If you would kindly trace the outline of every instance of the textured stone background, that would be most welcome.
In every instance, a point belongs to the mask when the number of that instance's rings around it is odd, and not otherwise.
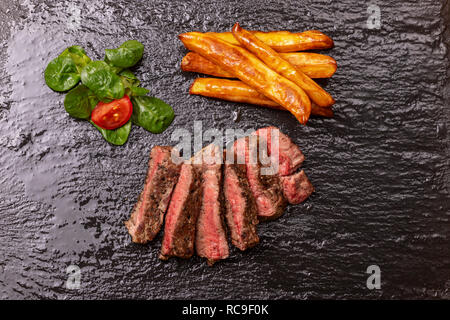
[[[445,1],[376,1],[381,10],[381,30],[368,30],[366,24],[368,17],[366,1],[254,1],[196,1],[188,4],[181,1],[24,1],[2,0],[0,5],[0,161],[2,168],[0,185],[0,298],[49,298],[68,299],[91,298],[282,298],[450,298],[449,91],[449,56],[444,41],[450,39],[448,28],[450,13]],[[303,167],[316,187],[316,193],[304,204],[290,207],[281,219],[260,226],[261,245],[245,253],[233,250],[231,258],[211,268],[198,258],[162,263],[157,259],[161,237],[147,247],[132,244],[123,225],[142,187],[150,148],[158,144],[171,144],[170,137],[175,128],[183,127],[192,130],[193,120],[202,120],[204,127],[225,128],[257,128],[268,125],[278,126],[301,146],[307,158]],[[326,52],[337,59],[339,67],[335,77],[323,83],[337,100],[334,119],[311,119],[306,127],[301,127],[291,115],[282,112],[187,95],[188,87],[195,75],[181,73],[179,64],[185,50],[176,37],[180,33],[193,30],[208,31],[228,31],[236,20],[249,29],[286,29],[295,31],[317,28],[333,37],[336,47]],[[146,52],[136,72],[153,94],[173,105],[177,116],[172,126],[162,135],[153,135],[135,126],[126,145],[118,148],[107,144],[89,124],[70,118],[63,109],[63,95],[51,91],[44,83],[43,71],[48,62],[67,46],[80,43],[92,58],[103,59],[103,50],[134,37],[145,44]],[[382,272],[382,289],[371,291],[366,288],[366,267],[378,264]],[[72,263],[81,267],[81,290],[65,289],[66,269]]]

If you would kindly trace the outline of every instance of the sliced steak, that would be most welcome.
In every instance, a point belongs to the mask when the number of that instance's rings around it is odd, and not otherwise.
[[[276,158],[276,152],[272,155],[272,147],[276,149],[276,143],[272,139],[278,135],[278,143],[279,147],[278,152],[279,157],[278,174],[281,180],[284,195],[290,204],[297,204],[303,202],[306,198],[310,196],[314,189],[311,183],[308,179],[303,171],[293,174],[300,166],[304,160],[304,156],[298,146],[294,144],[290,138],[282,133],[280,130],[274,127],[267,127],[258,130],[253,133],[261,139],[265,139],[267,146],[267,152],[273,162]]]
[[[246,169],[246,175],[253,195],[256,200],[258,211],[258,216],[260,220],[270,220],[278,218],[283,212],[287,204],[287,202],[283,194],[280,179],[277,174],[265,175],[261,175],[261,164],[258,155],[259,136],[252,136],[253,141],[251,142],[250,137],[246,137],[236,140],[234,144],[234,151],[240,164],[244,158],[245,159]]]
[[[256,135],[266,140],[267,144],[267,151],[269,156],[274,157],[275,155],[271,153],[272,147],[272,136],[276,137],[277,134],[279,138],[278,140],[279,150],[278,155],[279,162],[278,175],[283,176],[289,175],[295,172],[301,165],[304,160],[304,156],[298,146],[294,144],[290,138],[281,132],[278,128],[274,127],[265,127],[267,128],[262,128],[251,134]],[[276,143],[275,141],[273,147],[276,148]]]
[[[171,155],[172,147],[164,146],[155,146],[151,151],[147,174],[143,190],[140,195],[132,211],[130,219],[124,223],[132,237],[132,241],[138,243],[145,243],[152,240],[157,234],[162,226],[164,217],[170,198],[170,196],[177,181],[181,166],[174,164],[171,160]]]
[[[204,157],[201,165],[202,179],[202,186],[203,190],[202,194],[201,207],[197,223],[196,237],[195,244],[197,254],[201,257],[206,258],[209,265],[213,265],[217,260],[226,259],[229,255],[229,249],[225,230],[223,209],[222,202],[223,204],[222,183],[222,158],[216,158],[216,155],[221,155],[222,151],[217,145],[211,144],[200,152]]]
[[[226,211],[226,220],[230,232],[232,243],[238,248],[243,251],[259,243],[259,239],[256,228],[258,221],[257,215],[258,211],[255,199],[252,193],[247,177],[246,164],[237,164],[235,154],[235,161],[230,163],[225,162],[224,169],[224,191]]]
[[[311,195],[314,190],[313,186],[307,177],[303,170],[299,172],[289,176],[281,177],[284,195],[290,204],[298,204],[304,201]]]
[[[202,191],[201,184],[201,172],[197,169],[195,165],[185,162],[182,165],[178,182],[174,189],[166,216],[165,222],[164,235],[161,250],[160,259],[165,260],[173,256],[184,258],[189,258],[193,255],[194,251],[195,232],[198,215],[200,211]]]

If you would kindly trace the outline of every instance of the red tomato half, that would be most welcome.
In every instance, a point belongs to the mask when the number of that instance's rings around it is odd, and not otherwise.
[[[132,104],[128,96],[124,94],[124,97],[120,99],[114,100],[108,103],[99,102],[94,109],[91,114],[91,119],[95,124],[104,129],[112,130],[120,127],[127,123],[130,118],[132,114]]]

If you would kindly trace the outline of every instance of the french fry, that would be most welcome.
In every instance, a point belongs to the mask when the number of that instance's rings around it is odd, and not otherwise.
[[[289,62],[293,65],[298,68],[308,76],[312,78],[329,78],[334,74],[337,68],[336,61],[331,57],[324,55],[315,53],[303,52],[294,53],[280,53],[281,57]],[[181,69],[184,71],[196,72],[211,75],[218,77],[233,78],[234,76],[195,52],[188,52],[183,58],[181,64]]]
[[[196,78],[190,88],[189,93],[195,95],[199,95],[207,97],[216,98],[229,101],[252,104],[281,110],[285,110],[282,106],[267,98],[251,87],[238,80],[234,80],[211,78]],[[327,117],[333,117],[333,112],[331,108],[325,108],[312,104],[311,107],[311,114]]]
[[[314,103],[321,107],[326,107],[331,106],[335,102],[333,98],[315,82],[309,77],[286,60],[285,60],[275,51],[269,46],[259,39],[252,33],[240,27],[239,23],[236,23],[232,30],[233,35],[241,44],[241,45],[254,54],[266,64],[267,66],[293,82],[303,89]]]
[[[312,114],[330,118],[334,115],[333,111],[331,107],[325,107],[327,108],[317,106],[316,104],[312,103],[311,106],[311,112]]]
[[[181,68],[183,71],[194,72],[210,75],[218,77],[232,78],[236,77],[234,75],[226,71],[217,65],[207,59],[204,58],[200,55],[194,52],[188,52],[183,58],[181,62]]]
[[[293,82],[280,75],[271,69],[255,56],[243,48],[233,45],[225,41],[197,32],[190,32],[179,35],[179,38],[189,50],[196,52],[219,66],[239,79],[255,89],[260,93],[282,106],[293,114],[301,124],[305,124],[309,117],[311,110],[311,103],[306,93]]]
[[[332,48],[334,45],[333,40],[329,37],[321,32],[316,30],[310,30],[299,33],[294,33],[287,31],[275,31],[269,32],[251,31],[255,36],[278,52],[292,52],[308,50],[325,49]],[[208,32],[207,34],[228,42],[235,45],[241,45],[234,37],[231,32],[216,33],[214,32]]]
[[[299,69],[304,73],[311,78],[329,78],[334,75],[337,69],[337,64],[335,59],[329,56],[321,54],[306,52],[297,52],[293,53],[280,53],[280,56]]]

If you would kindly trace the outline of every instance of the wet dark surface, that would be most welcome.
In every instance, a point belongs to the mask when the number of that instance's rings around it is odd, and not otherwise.
[[[15,1],[0,2],[1,53],[0,58],[0,162],[2,166],[0,206],[0,298],[48,298],[69,299],[92,298],[264,298],[450,298],[449,93],[449,59],[444,39],[450,39],[448,28],[449,10],[441,1],[377,1],[381,11],[381,29],[369,30],[366,25],[368,4],[364,1],[199,1],[188,4],[181,1],[142,2],[138,1],[72,1],[68,4],[57,1]],[[158,260],[161,234],[152,245],[133,245],[122,222],[127,219],[143,183],[149,150],[156,144],[176,144],[169,139],[173,130],[180,127],[192,130],[193,120],[202,120],[204,128],[257,128],[269,125],[278,126],[301,146],[306,156],[304,168],[317,191],[305,204],[290,207],[279,220],[260,225],[261,245],[243,254],[233,250],[231,258],[211,268],[198,258],[164,263]],[[195,75],[181,73],[179,64],[185,50],[176,37],[180,33],[193,30],[208,31],[228,31],[236,20],[249,29],[298,31],[315,28],[329,34],[335,41],[335,48],[326,52],[337,59],[339,70],[325,85],[337,100],[334,119],[311,119],[306,127],[300,126],[292,116],[283,112],[188,96],[188,87]],[[170,103],[177,113],[174,123],[164,134],[154,135],[134,126],[127,145],[120,147],[110,146],[90,124],[71,119],[62,106],[64,95],[52,92],[44,83],[43,71],[48,62],[66,47],[75,44],[82,45],[93,59],[103,59],[103,50],[135,37],[146,45],[146,53],[136,72],[152,94]],[[367,290],[365,269],[374,263],[381,268],[381,290]],[[66,269],[70,264],[81,267],[81,289],[66,289]]]

